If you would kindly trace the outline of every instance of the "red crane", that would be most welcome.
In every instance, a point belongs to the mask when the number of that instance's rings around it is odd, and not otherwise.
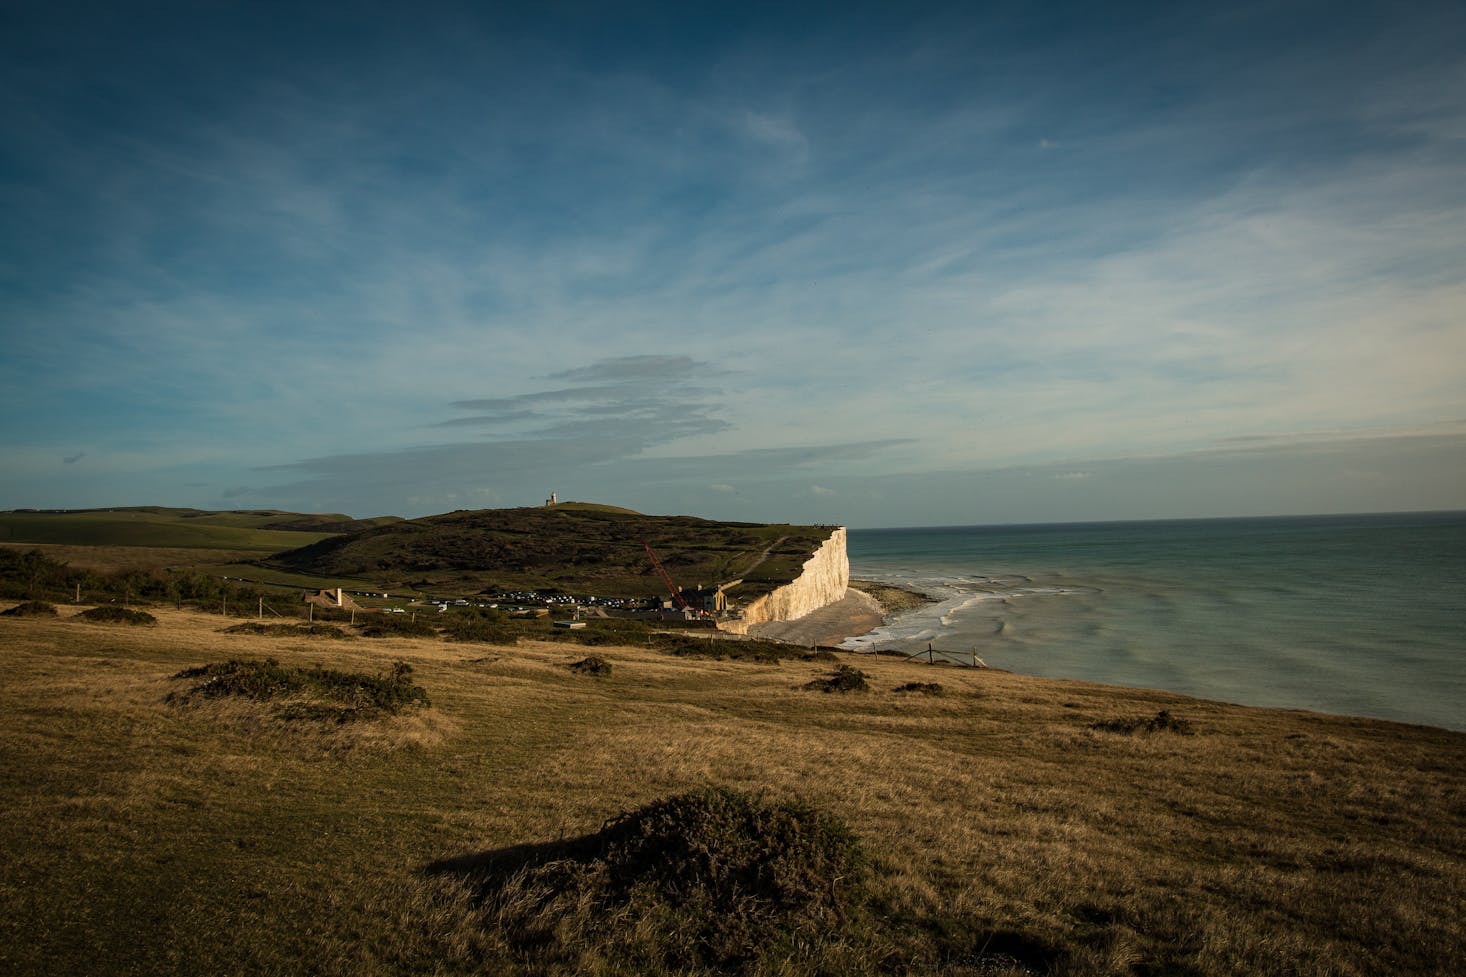
[[[679,609],[685,611],[690,609],[689,605],[670,575],[653,551],[648,541],[643,540],[643,545],[652,564],[667,586],[676,605]]]

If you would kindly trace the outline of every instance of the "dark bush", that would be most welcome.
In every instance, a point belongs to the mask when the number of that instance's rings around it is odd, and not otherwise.
[[[598,629],[588,628],[584,629],[569,629],[555,634],[555,639],[590,647],[623,646],[633,641],[644,640],[624,634]]]
[[[868,675],[854,667],[842,664],[837,666],[835,670],[827,677],[813,680],[805,685],[805,689],[830,693],[835,692],[869,691]]]
[[[729,789],[709,789],[665,799],[614,820],[604,832],[608,891],[613,896],[648,890],[689,917],[707,963],[737,963],[766,943],[789,945],[795,933],[810,938],[841,923],[847,911],[862,900],[866,862],[856,836],[841,821],[798,801],[773,802]]]
[[[455,616],[444,622],[444,634],[450,641],[477,642],[504,645],[515,645],[523,627],[509,621],[506,616],[486,617]]]
[[[591,656],[567,666],[575,673],[600,677],[610,676],[612,670],[612,665],[604,659],[597,656]]]
[[[1192,735],[1194,731],[1189,721],[1173,716],[1166,710],[1161,710],[1152,718],[1115,718],[1091,723],[1088,728],[1098,731],[1126,734],[1164,732],[1170,732],[1182,735]]]
[[[371,621],[361,626],[360,632],[363,637],[373,638],[396,637],[436,637],[438,633],[435,627],[425,620],[414,620],[406,616],[385,614],[373,617]]]
[[[277,660],[272,658],[263,660],[231,659],[223,663],[215,663],[182,670],[174,675],[175,680],[201,678],[205,680],[192,687],[187,694],[211,698],[238,696],[260,701],[300,691],[302,687],[301,669],[281,666]]]
[[[57,596],[70,590],[81,577],[79,571],[73,571],[66,565],[50,558],[39,550],[21,550],[0,546],[0,596],[36,598],[44,596]]]
[[[898,687],[893,690],[898,693],[910,693],[939,696],[944,694],[944,688],[938,683],[929,683],[911,682]]]
[[[232,634],[253,634],[277,637],[314,637],[332,639],[345,639],[351,636],[339,628],[328,624],[294,624],[247,622],[223,629],[221,633]]]
[[[281,666],[277,660],[231,659],[225,662],[199,666],[176,673],[174,679],[203,679],[183,693],[172,693],[167,697],[170,702],[185,702],[196,696],[208,699],[228,697],[239,697],[259,701],[290,697],[305,700],[288,704],[279,714],[283,719],[330,718],[340,721],[371,718],[384,714],[396,714],[409,705],[428,705],[426,690],[412,682],[412,667],[405,662],[395,662],[389,672],[372,675],[319,668],[304,669]]]
[[[527,867],[505,885],[486,887],[487,917],[534,959],[541,959],[548,943],[576,934],[570,953],[593,952],[619,973],[738,973],[787,971],[789,963],[816,964],[809,972],[845,972],[835,961],[861,940],[868,868],[859,840],[841,820],[798,800],[775,801],[728,789],[706,789],[661,800],[611,820],[599,833],[559,847],[558,856]]]
[[[21,617],[34,616],[56,617],[58,613],[56,607],[48,602],[36,600],[30,600],[4,611],[0,615]]]
[[[114,605],[105,605],[89,609],[76,616],[89,622],[104,623],[119,623],[137,626],[151,626],[157,623],[156,618],[149,613]]]
[[[679,633],[671,632],[653,632],[648,639],[649,647],[680,657],[707,658],[775,663],[782,659],[801,657],[806,651],[799,646],[761,640],[740,640],[706,636],[713,632],[688,631]]]

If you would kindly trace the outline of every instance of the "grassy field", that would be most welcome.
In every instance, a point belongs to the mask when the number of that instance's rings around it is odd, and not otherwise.
[[[151,508],[63,512],[0,512],[0,542],[51,544],[73,546],[177,548],[240,551],[264,555],[307,545],[334,536],[332,532],[308,532],[260,528],[261,524],[280,520],[282,513],[205,512]]]
[[[104,572],[156,569],[179,566],[227,566],[240,567],[243,563],[259,556],[259,552],[254,550],[208,549],[183,547],[115,546],[0,542],[1,547],[23,552],[37,550],[51,559],[76,569]]]
[[[833,669],[832,661],[738,662],[672,658],[640,648],[595,648],[613,670],[599,679],[569,669],[587,649],[541,641],[502,646],[403,638],[352,640],[222,633],[220,617],[156,607],[153,628],[85,624],[63,607],[59,618],[0,618],[0,971],[9,974],[531,974],[691,972],[618,958],[606,935],[632,926],[627,942],[653,940],[645,920],[572,913],[547,889],[533,911],[555,915],[530,944],[512,932],[526,913],[488,897],[507,884],[492,875],[565,853],[616,815],[694,788],[714,786],[802,799],[851,827],[872,862],[862,930],[841,961],[782,970],[767,954],[743,966],[746,973],[1328,975],[1456,973],[1466,952],[1466,736],[1429,728],[1219,704],[1162,693],[843,656],[867,674],[871,691],[839,695],[805,688]],[[382,673],[401,660],[430,696],[431,706],[360,724],[288,721],[268,702],[168,698],[190,688],[180,671],[233,658],[272,658],[284,665]],[[936,682],[940,695],[894,691],[907,684]]]
[[[307,589],[321,589],[341,587],[351,591],[372,591],[378,586],[373,582],[365,579],[340,576],[320,576],[304,573],[295,573],[244,562],[195,563],[192,567],[202,573],[215,574],[277,587]],[[399,602],[404,591],[398,590]]]

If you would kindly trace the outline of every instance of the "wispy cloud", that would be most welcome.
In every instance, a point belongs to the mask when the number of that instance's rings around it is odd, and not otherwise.
[[[730,426],[717,415],[719,390],[701,385],[705,378],[719,375],[722,370],[684,356],[632,356],[607,359],[586,366],[550,374],[546,379],[579,385],[523,393],[512,396],[455,401],[452,408],[474,412],[469,416],[438,422],[439,427],[473,427],[526,437],[582,439],[588,436],[624,438],[628,431],[646,447],[693,436],[714,434]]]
[[[741,120],[743,129],[754,139],[780,148],[790,153],[795,160],[803,161],[807,158],[810,148],[809,140],[792,120],[760,112],[746,111]]]
[[[861,480],[1045,466],[1051,490],[1097,458],[1182,457],[1243,436],[1305,443],[1309,431],[1406,431],[1466,415],[1466,283],[1462,68],[1448,40],[1466,28],[1457,9],[1421,5],[1382,25],[1344,14],[1304,50],[1277,42],[1308,19],[1286,3],[1237,11],[1119,15],[1098,35],[1010,11],[957,9],[784,30],[742,16],[688,41],[685,56],[597,55],[597,35],[458,14],[397,37],[367,28],[320,57],[282,58],[268,71],[243,54],[256,28],[229,12],[200,13],[192,45],[164,45],[119,15],[82,28],[38,11],[0,44],[0,148],[21,164],[1,179],[0,442],[27,492],[81,444],[88,464],[67,463],[68,484],[103,496],[152,457],[156,491],[172,491],[177,464],[208,465],[219,494],[267,470],[296,478],[257,497],[392,511],[449,499],[536,497],[571,480],[636,496],[654,485],[669,505],[765,505],[759,486],[852,506]],[[97,114],[91,84],[106,84],[116,110]]]

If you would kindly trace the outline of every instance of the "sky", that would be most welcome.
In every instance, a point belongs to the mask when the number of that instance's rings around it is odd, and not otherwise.
[[[408,515],[575,499],[719,519],[879,527],[1466,508],[1466,8],[1457,2],[778,4],[59,2],[0,0],[0,509],[155,505]]]

